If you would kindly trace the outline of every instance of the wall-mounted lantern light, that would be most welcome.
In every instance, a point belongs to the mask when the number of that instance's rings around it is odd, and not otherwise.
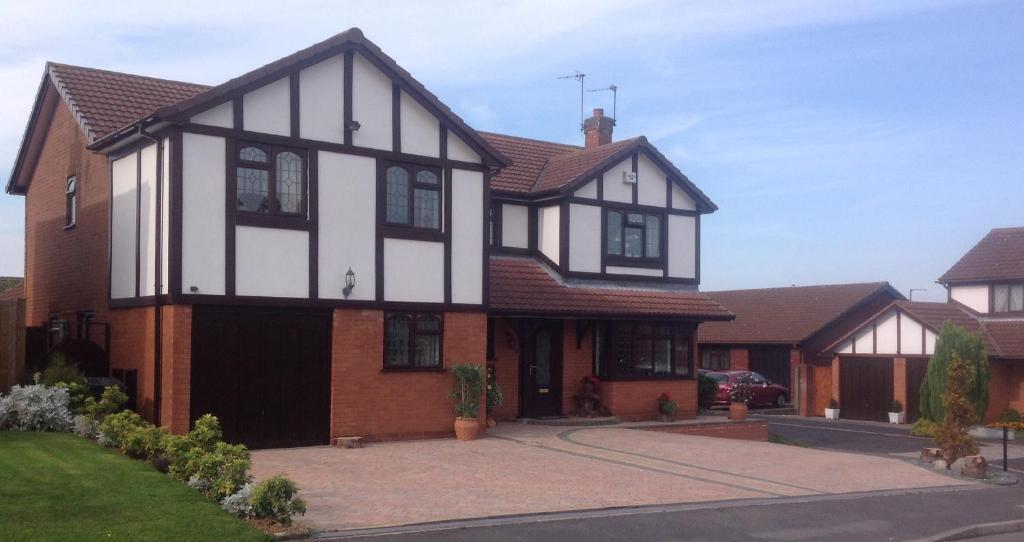
[[[345,274],[345,286],[343,289],[343,296],[347,299],[351,293],[355,285],[355,274],[350,267]]]

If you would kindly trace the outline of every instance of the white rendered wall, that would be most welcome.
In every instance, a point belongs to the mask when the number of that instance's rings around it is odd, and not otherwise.
[[[482,172],[453,169],[452,173],[451,186],[452,193],[451,256],[451,299],[452,303],[479,304],[483,302],[482,295],[483,275],[485,271],[483,261],[483,210],[484,180]]]
[[[172,152],[177,153],[181,149],[172,149],[170,139],[166,137],[163,141],[161,184],[161,269],[161,294],[169,293],[169,268],[170,210],[170,192],[169,188],[170,178],[170,157]]]
[[[299,71],[299,118],[300,134],[302,138],[329,142],[342,143],[344,139],[343,113],[344,99],[344,62],[341,54]]]
[[[974,286],[953,286],[950,290],[950,294],[952,299],[961,303],[972,309],[981,313],[988,313],[989,309],[989,285],[976,285]]]
[[[627,203],[632,203],[632,184],[623,183],[623,172],[632,172],[632,159],[628,158],[607,171],[602,175],[603,187],[603,199],[607,201],[611,201]]]
[[[538,209],[538,249],[553,262],[559,265],[560,245],[560,207],[557,205]]]
[[[509,204],[502,204],[501,218],[502,220],[501,228],[502,246],[513,248],[528,248],[529,234],[529,210],[528,206]]]
[[[667,241],[668,261],[668,276],[678,278],[696,278],[696,217],[673,215],[668,215],[668,237]]]
[[[388,150],[392,150],[392,81],[358,53],[353,55],[353,120],[360,123],[360,129],[353,132],[353,145]]]
[[[190,118],[191,123],[227,128],[234,128],[233,109],[233,103],[229,101],[202,112]]]
[[[440,127],[438,119],[425,109],[411,96],[407,93],[401,91],[400,104],[401,151],[406,154],[412,154],[433,157],[440,157]]]
[[[901,328],[900,332],[901,338],[901,354],[922,354],[922,339],[921,341],[922,326],[916,321],[904,315],[902,315],[900,324]]]
[[[447,154],[449,159],[474,163],[481,163],[481,157],[472,150],[461,138],[449,131],[447,137]]]
[[[386,238],[384,242],[384,297],[386,301],[425,302],[440,303],[444,301],[444,244],[436,242]]]
[[[898,342],[897,329],[897,319],[896,312],[894,311],[878,319],[876,326],[876,353],[881,354],[896,354]]]
[[[572,271],[601,273],[601,208],[597,206],[576,204],[570,204],[569,209],[570,216],[569,249],[569,268]]]
[[[667,193],[667,175],[651,160],[645,155],[641,153],[638,158],[638,204],[662,207],[666,207],[670,204],[666,201]]]
[[[596,199],[598,197],[597,184],[598,181],[596,179],[588,182],[574,193],[576,197]]]
[[[136,226],[138,166],[137,153],[133,153],[112,162],[111,259],[110,295],[112,299],[135,297],[136,273],[135,261],[136,251]]]
[[[930,330],[926,329],[925,332],[925,352],[928,356],[934,354],[935,346],[937,339],[937,335]]]
[[[141,149],[140,204],[140,253],[139,269],[140,291],[141,295],[146,296],[155,295],[156,253],[156,217],[157,163],[157,144],[152,144]]]
[[[218,137],[185,133],[183,137],[182,206],[182,274],[181,279],[182,293],[192,293],[189,288],[196,286],[199,294],[223,295],[225,291],[225,152],[225,139]]]
[[[344,298],[342,290],[345,286],[344,275],[350,267],[356,275],[356,284],[348,299],[355,300],[375,300],[376,272],[376,248],[374,234],[376,223],[376,160],[372,158],[320,151],[318,162],[319,235],[318,240],[318,294],[319,298],[338,299]]]
[[[609,274],[636,275],[641,276],[662,277],[664,272],[660,269],[640,268],[613,266],[606,266],[605,271]]]
[[[288,76],[245,94],[243,98],[243,128],[248,131],[289,136],[291,127],[290,118],[290,84]]]
[[[236,279],[236,295],[253,296],[309,298],[309,233],[304,231],[276,228],[267,228],[240,226],[236,228],[235,272]]]
[[[854,339],[855,341],[855,353],[868,354],[873,353],[873,329],[870,325],[856,332]]]
[[[696,210],[696,202],[677,184],[673,182],[672,191],[672,207],[676,209],[689,210]]]

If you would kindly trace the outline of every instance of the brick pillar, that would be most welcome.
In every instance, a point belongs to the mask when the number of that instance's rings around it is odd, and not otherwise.
[[[907,382],[906,359],[902,357],[896,357],[893,361],[893,396],[894,400],[899,401],[904,408],[905,413],[907,406]]]
[[[749,349],[745,348],[730,348],[730,365],[729,369],[735,371],[749,371]]]
[[[832,360],[831,378],[832,382],[832,398],[839,402],[840,400],[840,359],[838,355],[835,355]]]
[[[789,399],[791,403],[798,407],[805,402],[799,391],[802,384],[806,376],[806,370],[802,375],[799,369],[802,358],[802,351],[798,348],[791,348],[790,353],[790,371],[791,375],[790,390],[790,395]]]
[[[190,425],[190,387],[192,307],[187,305],[169,305],[162,307],[162,362],[161,370],[162,376],[161,423],[173,433],[180,434],[188,432]]]
[[[800,416],[808,416],[812,414],[810,411],[810,386],[808,381],[811,371],[808,365],[804,364],[800,364],[795,368],[796,376],[796,383],[794,399],[798,408],[798,412]]]

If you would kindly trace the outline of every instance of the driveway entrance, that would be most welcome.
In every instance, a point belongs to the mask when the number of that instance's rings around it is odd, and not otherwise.
[[[297,482],[310,510],[301,521],[317,530],[351,529],[503,515],[679,503],[692,503],[959,485],[958,481],[895,459],[808,449],[765,442],[738,441],[631,429],[620,426],[605,428],[573,428],[502,424],[489,437],[468,443],[440,440],[376,444],[365,448],[348,450],[323,447],[255,451],[252,455],[254,472],[258,480],[281,472]]]

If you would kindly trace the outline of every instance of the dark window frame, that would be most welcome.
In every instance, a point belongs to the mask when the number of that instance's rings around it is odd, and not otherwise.
[[[696,378],[693,342],[693,336],[696,332],[696,327],[687,322],[656,320],[620,320],[595,322],[593,326],[593,372],[600,378],[606,380],[689,380]],[[620,349],[618,328],[625,326],[634,327],[630,337],[629,352],[637,352],[635,327],[643,325],[650,326],[653,334],[648,338],[639,339],[651,341],[651,351],[653,355],[655,341],[669,340],[669,373],[654,373],[656,365],[654,358],[651,359],[651,369],[649,374],[639,374],[633,371],[627,372],[621,370],[617,358]],[[655,336],[653,329],[658,326],[668,326],[669,332],[667,336]],[[681,346],[686,350],[685,359],[679,361],[676,354]],[[685,365],[686,374],[679,374],[677,370],[680,366],[680,361]],[[631,360],[629,365],[635,368],[635,362]]]
[[[235,190],[233,196],[236,200],[235,211],[238,224],[266,227],[278,227],[288,224],[305,223],[309,219],[309,157],[306,149],[277,145],[271,145],[242,140],[235,141],[231,159]],[[301,162],[301,195],[298,213],[280,211],[277,191],[277,161],[279,154],[292,153],[298,156]],[[237,205],[238,191],[238,172],[240,168],[256,169],[266,171],[268,176],[267,187],[267,200],[269,208],[267,212],[243,210]],[[246,160],[241,158],[241,152],[249,147],[261,150],[268,157],[265,162]]]
[[[1020,287],[1024,288],[1024,281],[1003,281],[993,283],[989,286],[991,314],[1006,316],[1014,316],[1024,314],[1024,307],[1018,310],[1014,310],[1011,305],[1012,298],[1012,292],[1014,287]],[[1007,310],[998,310],[996,303],[996,294],[995,292],[998,287],[1007,287]]]
[[[74,228],[77,222],[78,180],[76,175],[70,175],[66,181],[66,190],[65,194],[66,202],[66,213],[64,230],[68,230]]]
[[[701,358],[700,365],[701,369],[713,371],[726,371],[730,370],[731,364],[731,354],[729,348],[724,348],[707,347],[699,349]]]
[[[603,250],[604,258],[607,263],[629,267],[641,265],[656,266],[663,266],[666,260],[667,242],[666,244],[667,213],[661,212],[654,212],[626,207],[603,207],[604,219],[603,223],[605,231],[603,235],[605,239]],[[643,255],[639,257],[626,256],[626,229],[640,229]],[[650,216],[658,219],[658,256],[649,256],[647,221]],[[619,214],[621,218],[619,236],[620,244],[618,253],[611,251],[610,215],[614,213]],[[643,216],[643,226],[633,225],[628,224],[628,217],[632,214]]]
[[[425,372],[445,370],[444,359],[444,313],[434,312],[406,311],[385,312],[383,323],[383,342],[382,346],[383,358],[383,371],[420,371]],[[401,364],[390,362],[388,354],[388,322],[394,318],[408,318],[410,324],[408,342],[406,346],[407,364]],[[416,338],[420,336],[438,336],[438,357],[436,365],[417,365],[416,358]],[[438,330],[419,330],[419,321],[420,317],[430,317],[438,319]]]
[[[383,214],[381,222],[391,237],[408,237],[435,240],[442,240],[445,226],[444,221],[444,196],[446,179],[442,173],[441,168],[404,162],[390,161],[383,161],[379,192],[383,199],[381,210]],[[388,172],[395,167],[405,170],[409,181],[406,205],[407,222],[398,222],[390,220],[388,213],[389,198],[388,189]],[[436,192],[437,198],[437,227],[416,225],[415,194],[417,190],[427,190]],[[418,178],[419,173],[424,171],[430,172],[436,177],[438,182],[434,184],[420,182]]]

